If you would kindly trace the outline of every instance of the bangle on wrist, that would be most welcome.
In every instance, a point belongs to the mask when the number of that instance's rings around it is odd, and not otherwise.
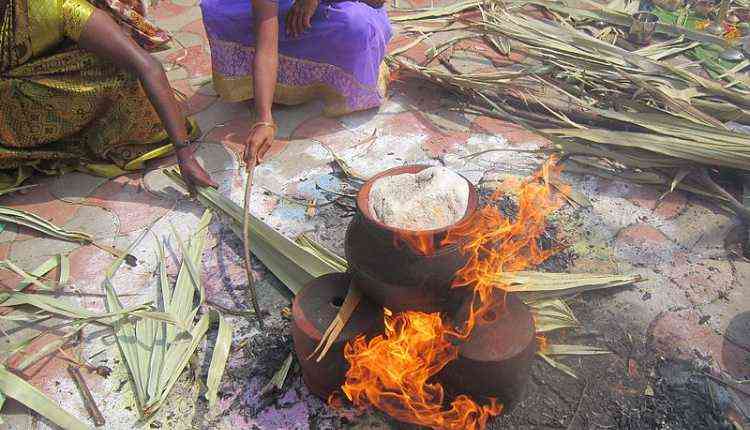
[[[198,137],[193,137],[195,138],[189,138],[183,141],[175,142],[173,142],[173,144],[174,148],[178,150],[188,148],[194,144],[198,139]]]
[[[251,132],[256,129],[260,127],[267,127],[272,129],[275,136],[278,126],[274,122],[270,122],[258,121],[250,128]]]

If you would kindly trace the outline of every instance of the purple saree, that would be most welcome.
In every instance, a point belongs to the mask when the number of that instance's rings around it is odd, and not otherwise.
[[[353,1],[333,2],[322,0],[312,20],[312,28],[296,38],[286,35],[285,17],[292,4],[292,0],[278,0],[279,26],[279,70],[274,102],[293,106],[320,97],[325,103],[325,114],[335,116],[376,107],[382,103],[385,93],[385,69],[382,63],[392,31],[385,8],[375,9],[364,3]],[[255,39],[251,0],[201,0],[201,7],[211,49],[214,87],[223,98],[230,101],[247,100],[253,98],[253,66]]]

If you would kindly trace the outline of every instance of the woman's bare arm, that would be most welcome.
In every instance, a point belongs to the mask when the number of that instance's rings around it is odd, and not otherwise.
[[[278,62],[278,33],[279,29],[277,5],[271,0],[252,0],[255,20],[256,38],[256,53],[254,61],[254,86],[255,104],[259,121],[272,122],[272,105],[277,78]]]
[[[270,148],[275,136],[275,127],[268,124],[273,124],[272,107],[277,79],[278,63],[278,36],[279,27],[277,6],[273,0],[252,0],[256,34],[256,49],[253,68],[254,91],[255,105],[258,123],[255,127],[253,127],[246,143],[245,160],[248,165],[261,161]]]
[[[170,138],[178,147],[177,153],[183,175],[190,181],[203,186],[216,186],[206,173],[195,161],[189,148],[179,148],[187,139],[186,121],[174,98],[171,87],[161,64],[126,35],[113,19],[103,11],[96,9],[89,19],[78,41],[80,47],[110,61],[119,67],[129,70],[137,75],[149,99],[160,118]]]
[[[79,39],[79,46],[109,60],[119,67],[132,71],[139,77],[150,100],[163,122],[166,130],[172,140],[178,143],[183,142],[187,139],[185,123],[185,118],[175,102],[172,91],[161,64],[147,52],[141,48],[103,11],[96,9],[88,21]]]

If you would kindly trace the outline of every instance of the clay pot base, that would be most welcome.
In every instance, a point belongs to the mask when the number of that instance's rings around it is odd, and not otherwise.
[[[437,377],[451,395],[466,394],[478,401],[491,397],[495,398],[504,405],[504,412],[511,410],[524,396],[536,347],[535,328],[530,309],[516,295],[506,295],[504,310],[500,309],[494,311],[493,319],[478,322],[468,340],[460,346],[459,357],[447,365]],[[456,321],[464,321],[470,304],[468,300],[457,313]]]
[[[364,296],[339,336],[326,355],[320,362],[307,358],[312,354],[326,329],[337,314],[350,286],[351,278],[349,274],[336,273],[320,276],[309,283],[295,296],[292,306],[292,332],[295,350],[301,367],[304,381],[310,391],[325,400],[343,384],[348,365],[343,355],[344,345],[361,334],[375,335],[383,332],[383,310]]]

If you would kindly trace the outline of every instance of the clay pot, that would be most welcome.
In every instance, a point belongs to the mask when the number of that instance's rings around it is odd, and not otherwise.
[[[365,297],[363,297],[336,341],[321,362],[316,361],[317,356],[309,358],[329,325],[336,315],[346,296],[351,280],[350,274],[337,273],[320,276],[309,283],[295,296],[292,306],[292,332],[295,350],[302,370],[303,380],[311,392],[325,400],[344,383],[348,364],[343,355],[344,345],[361,334],[375,335],[383,332],[383,310]]]
[[[357,203],[358,212],[348,228],[345,244],[346,256],[356,282],[366,296],[382,306],[396,312],[415,310],[430,312],[455,310],[460,304],[467,289],[451,289],[456,272],[466,264],[467,259],[456,245],[440,246],[441,242],[451,228],[467,221],[477,209],[478,195],[475,188],[469,183],[469,198],[466,215],[454,225],[439,229],[419,231],[410,231],[388,226],[377,220],[369,210],[369,193],[373,183],[381,177],[406,173],[416,173],[430,166],[422,165],[410,165],[391,169],[377,175],[365,183],[358,194]],[[421,252],[415,242],[430,243],[436,248]]]
[[[454,396],[461,394],[466,394],[479,401],[492,397],[503,403],[503,413],[508,412],[524,397],[536,348],[535,326],[530,310],[517,296],[508,294],[505,298],[505,304],[480,319],[466,342],[460,344],[458,358],[450,363],[437,375],[437,379],[443,384],[447,392]],[[461,323],[461,328],[468,314],[470,302],[468,299],[458,312],[455,320]]]

